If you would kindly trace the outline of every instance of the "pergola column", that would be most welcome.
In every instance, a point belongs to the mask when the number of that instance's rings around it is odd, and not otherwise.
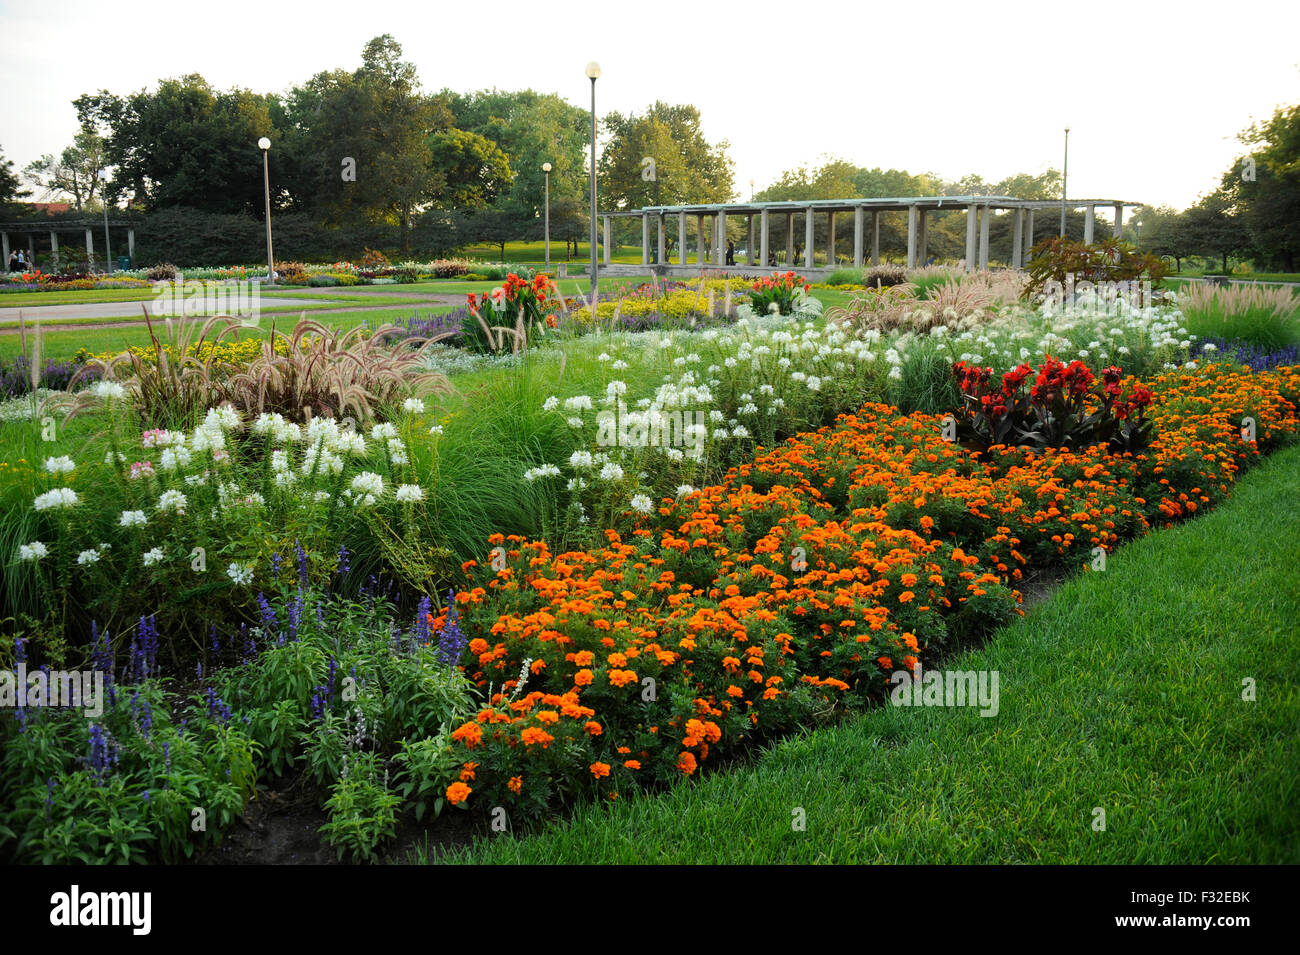
[[[786,237],[786,258],[785,262],[787,269],[794,267],[794,224],[795,214],[791,212],[786,215],[787,222]]]
[[[748,236],[746,246],[746,261],[748,266],[753,267],[756,259],[755,240],[755,217],[751,212],[747,217],[747,223],[748,227],[747,232]]]
[[[1014,210],[1013,234],[1011,256],[1011,267],[1018,270],[1021,268],[1022,260],[1024,208],[1018,208]]]
[[[1123,210],[1124,208],[1122,204],[1116,204],[1114,208],[1114,236],[1119,239],[1123,226]]]
[[[908,230],[906,254],[906,268],[911,269],[916,267],[918,217],[918,208],[914,205],[909,205],[908,212]]]
[[[967,211],[966,245],[965,254],[965,267],[967,272],[975,270],[977,253],[976,238],[978,211],[978,207],[974,205],[969,205]]]
[[[0,232],[0,243],[2,243],[2,248],[3,254],[0,258],[7,271],[9,257],[11,251],[7,232]]]
[[[805,213],[805,239],[804,252],[805,268],[811,269],[814,264],[815,225],[813,209],[810,206]]]
[[[759,246],[760,260],[760,267],[767,269],[769,260],[770,222],[769,210],[763,209],[760,214],[760,242]]]
[[[94,252],[93,237],[93,230],[88,227],[85,231],[85,241],[88,258],[93,261]]]
[[[662,266],[667,264],[666,233],[666,224],[664,212],[659,212],[657,216],[658,239],[657,264]]]
[[[603,261],[606,266],[610,265],[611,249],[611,220],[609,216],[604,216],[603,221]]]
[[[873,222],[873,233],[871,257],[871,264],[874,266],[879,264],[880,232],[880,216],[881,214],[879,210],[873,210],[872,216]]]
[[[649,214],[643,212],[641,216],[642,224],[642,251],[641,264],[647,267],[650,263],[650,219]]]
[[[702,267],[707,264],[706,255],[705,228],[705,216],[701,213],[697,218],[698,237],[697,264]]]
[[[860,268],[863,264],[864,240],[864,227],[865,211],[863,206],[856,206],[854,212],[854,268]]]
[[[980,225],[979,264],[980,270],[987,270],[989,258],[989,239],[992,208],[986,205],[982,209]]]
[[[680,266],[686,266],[687,262],[687,217],[685,212],[678,213],[678,239],[679,251],[678,262]]]
[[[1095,211],[1095,206],[1089,203],[1085,208],[1084,244],[1091,244],[1094,239]]]
[[[1034,245],[1034,209],[1031,207],[1026,210],[1026,222],[1024,248],[1024,260],[1028,261],[1031,256],[1031,252]]]
[[[918,267],[924,267],[927,260],[927,212],[922,206],[918,210]]]
[[[57,236],[57,232],[51,230],[50,234],[52,253],[55,267],[57,268],[59,264],[59,249]],[[6,259],[7,257],[7,250],[6,252]]]
[[[828,254],[827,267],[833,269],[836,265],[836,254],[835,250],[836,242],[835,230],[836,226],[836,212],[833,210],[828,213]]]

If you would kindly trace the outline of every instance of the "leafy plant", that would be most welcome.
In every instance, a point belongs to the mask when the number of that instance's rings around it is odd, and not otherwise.
[[[372,754],[358,754],[350,761],[347,774],[335,783],[331,796],[325,805],[331,819],[320,830],[326,841],[337,849],[340,860],[347,853],[360,860],[371,861],[377,860],[379,847],[395,834],[396,810],[402,799],[387,788],[387,772],[380,779],[379,760]]]
[[[768,314],[774,312],[784,315],[788,315],[794,312],[797,300],[810,290],[810,285],[798,277],[795,272],[789,271],[783,274],[775,273],[769,277],[761,277],[753,283],[750,293],[751,305],[757,314]]]
[[[1153,289],[1159,289],[1169,267],[1158,255],[1139,253],[1130,245],[1114,238],[1091,244],[1060,237],[1051,237],[1033,247],[1028,272],[1028,281],[1022,293],[1022,298],[1029,299],[1049,293],[1053,287],[1062,288],[1069,282],[1079,283],[1128,282],[1148,281]]]
[[[957,420],[957,436],[966,446],[985,451],[998,444],[1075,450],[1094,444],[1106,444],[1112,452],[1136,451],[1147,445],[1153,424],[1145,415],[1154,395],[1138,383],[1121,399],[1122,370],[1113,365],[1102,372],[1101,386],[1094,389],[1095,376],[1083,363],[1076,360],[1067,365],[1048,355],[1031,387],[1024,387],[1034,369],[1024,363],[994,382],[992,368],[971,367],[961,360],[952,366],[962,395],[963,409]]]

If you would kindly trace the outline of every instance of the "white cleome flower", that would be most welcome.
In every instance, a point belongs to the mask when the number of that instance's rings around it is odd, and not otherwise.
[[[157,510],[162,513],[175,513],[179,515],[185,514],[185,508],[188,502],[186,496],[180,490],[169,490],[160,495]]]
[[[57,488],[42,494],[35,498],[33,506],[35,510],[40,511],[70,507],[74,506],[79,503],[77,493],[69,488]]]
[[[381,423],[374,426],[371,431],[371,439],[375,441],[398,437],[398,433],[396,427],[390,423]]]
[[[33,541],[32,543],[24,545],[20,545],[18,555],[20,560],[25,561],[38,561],[48,555],[48,550],[45,544],[40,541]]]
[[[93,384],[89,389],[90,393],[97,397],[104,399],[120,399],[125,397],[126,393],[125,388],[120,384],[114,381],[101,380]]]
[[[402,484],[397,489],[395,493],[395,497],[398,502],[407,503],[412,503],[425,500],[425,494],[424,489],[417,485],[411,484]]]
[[[402,407],[405,412],[417,414],[424,413],[425,407],[423,400],[415,397],[411,397],[404,400]]]
[[[616,481],[622,479],[624,475],[624,471],[622,467],[612,462],[608,462],[602,467],[599,473],[600,479],[608,481]]]
[[[372,495],[377,496],[383,493],[383,480],[381,476],[373,472],[362,472],[353,478],[350,486],[352,491],[359,495]]]
[[[694,493],[695,489],[689,484],[681,484],[676,489],[676,496],[680,498]]]
[[[439,436],[444,433],[444,429],[442,425],[434,425],[430,427],[429,432],[430,435]]]
[[[631,507],[633,510],[643,514],[647,514],[651,511],[653,504],[651,498],[644,494],[640,494],[633,497],[630,502]]]
[[[75,463],[70,456],[64,456],[47,458],[44,463],[44,468],[47,473],[65,473],[73,471],[76,467]]]
[[[253,578],[253,563],[243,564],[236,562],[232,562],[227,569],[226,574],[236,585],[245,586],[249,584]]]
[[[76,561],[78,565],[90,565],[96,563],[100,560],[102,555],[98,549],[89,549],[79,553]]]
[[[142,558],[144,566],[151,566],[165,560],[165,555],[162,549],[156,547],[144,553]]]
[[[148,522],[145,513],[139,509],[134,511],[123,511],[120,517],[119,526],[126,527],[143,526]]]

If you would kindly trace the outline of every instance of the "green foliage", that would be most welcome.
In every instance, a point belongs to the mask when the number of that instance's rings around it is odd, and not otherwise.
[[[395,835],[396,810],[403,800],[387,788],[386,771],[381,778],[379,762],[370,754],[359,754],[350,761],[347,774],[334,784],[331,796],[325,805],[331,819],[320,828],[327,843],[336,848],[340,859],[349,854],[356,860],[375,861],[380,846]]]
[[[1155,255],[1137,253],[1130,245],[1113,238],[1092,244],[1056,237],[1044,240],[1034,247],[1028,270],[1029,280],[1021,294],[1026,300],[1048,293],[1052,287],[1062,288],[1072,281],[1076,284],[1086,281],[1095,284],[1106,282],[1150,282],[1152,289],[1160,288],[1168,267]]]

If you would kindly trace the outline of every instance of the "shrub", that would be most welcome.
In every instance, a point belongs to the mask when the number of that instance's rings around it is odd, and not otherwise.
[[[146,272],[146,277],[149,282],[175,281],[178,273],[177,267],[173,264],[167,262],[157,264],[149,268]]]
[[[879,264],[865,269],[862,274],[861,284],[865,285],[869,288],[883,288],[905,284],[907,280],[907,274],[904,267],[888,264]]]
[[[366,248],[358,263],[365,269],[378,270],[389,268],[391,263],[387,256],[383,253],[374,249]]]
[[[1028,272],[1028,280],[1022,293],[1023,298],[1029,299],[1064,288],[1069,283],[1143,282],[1149,282],[1153,290],[1159,288],[1169,268],[1160,257],[1152,254],[1140,254],[1130,245],[1113,238],[1092,244],[1053,236],[1033,247]]]

